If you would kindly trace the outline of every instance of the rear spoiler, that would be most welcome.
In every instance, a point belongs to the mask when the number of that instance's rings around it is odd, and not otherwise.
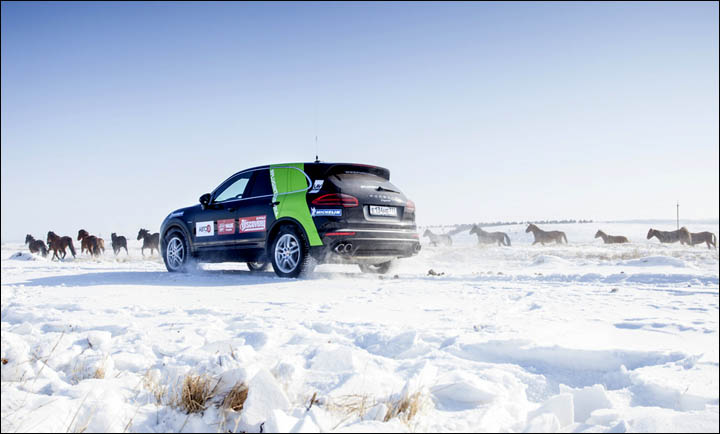
[[[390,172],[388,169],[376,166],[357,164],[336,164],[329,167],[324,176],[330,176],[334,174],[345,173],[366,173],[378,176],[389,181],[390,177]]]

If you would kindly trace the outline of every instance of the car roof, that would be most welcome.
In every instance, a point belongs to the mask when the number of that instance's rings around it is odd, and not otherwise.
[[[371,169],[370,172],[378,175],[384,177],[389,180],[390,174],[389,170],[383,167],[359,163],[333,162],[295,162],[293,163],[283,163],[258,166],[242,170],[238,173],[246,171],[262,169],[266,169],[272,166],[282,166],[284,165],[291,166],[299,164],[303,164],[306,169],[310,168],[317,169],[323,173],[327,173],[333,168],[339,168],[343,167],[347,168],[354,167],[363,167]]]

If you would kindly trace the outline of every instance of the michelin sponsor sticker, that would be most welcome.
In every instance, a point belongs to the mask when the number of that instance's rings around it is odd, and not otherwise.
[[[342,216],[342,209],[317,209],[313,207],[311,209],[311,216],[313,217],[330,216],[336,216],[338,217]]]
[[[214,234],[214,226],[213,221],[206,221],[204,222],[196,222],[196,237],[213,236]]]
[[[312,190],[308,193],[315,193],[319,192],[322,187],[324,183],[324,180],[315,180],[313,186]]]

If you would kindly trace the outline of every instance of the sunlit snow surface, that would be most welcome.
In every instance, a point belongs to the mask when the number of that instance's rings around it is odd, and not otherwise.
[[[468,431],[550,431],[603,432],[648,431],[718,432],[718,252],[702,246],[663,245],[644,239],[650,224],[592,224],[540,225],[547,230],[566,230],[570,245],[531,246],[532,236],[521,226],[486,228],[509,232],[513,247],[479,246],[467,232],[456,235],[452,247],[430,247],[425,237],[420,256],[402,261],[387,276],[364,275],[354,266],[322,265],[310,279],[282,280],[270,271],[252,275],[243,264],[213,264],[191,274],[168,274],[158,256],[141,258],[138,241],[129,241],[131,254],[114,257],[110,248],[99,261],[83,255],[60,263],[30,255],[23,244],[2,245],[2,431],[154,431]],[[171,404],[176,390],[187,373],[210,374],[215,390],[205,412],[189,415]],[[219,403],[237,381],[245,381],[251,391],[241,413],[223,411]],[[404,413],[384,422],[388,406],[400,397],[417,393],[418,411],[409,421]],[[597,229],[631,238],[632,244],[607,246],[593,236]],[[690,230],[718,232],[718,225],[690,225]],[[155,394],[165,386],[167,390],[158,403]],[[307,410],[313,393],[318,400]]]

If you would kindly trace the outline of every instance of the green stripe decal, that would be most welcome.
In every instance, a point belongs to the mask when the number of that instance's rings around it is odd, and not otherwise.
[[[321,240],[307,204],[306,194],[309,187],[307,179],[304,173],[304,163],[293,163],[291,164],[270,165],[270,176],[273,193],[273,202],[280,202],[272,208],[276,219],[287,217],[297,220],[303,227],[308,237],[309,245],[314,246],[323,245]],[[296,168],[300,170],[292,169]]]

